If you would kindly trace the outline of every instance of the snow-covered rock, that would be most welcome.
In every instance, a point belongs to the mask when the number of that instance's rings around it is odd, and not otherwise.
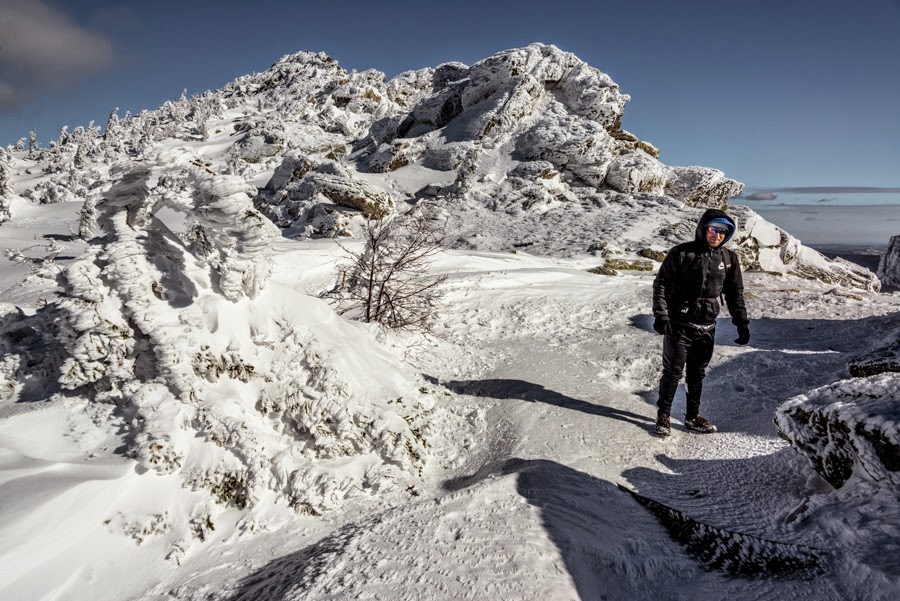
[[[606,183],[613,188],[621,192],[632,194],[636,192],[643,192],[655,194],[664,194],[669,173],[666,166],[644,152],[640,150],[633,153],[621,156],[613,160],[606,178]]]
[[[900,483],[900,408],[896,402],[900,391],[900,377],[896,374],[883,374],[866,378],[844,380],[814,390],[789,400],[779,406],[775,414],[776,429],[796,450],[808,458],[817,472],[836,488],[843,487],[855,474],[896,489]]]
[[[900,287],[900,235],[891,237],[888,247],[880,259],[877,274],[882,283],[889,286]]]
[[[885,346],[866,353],[861,357],[851,360],[848,364],[849,374],[854,377],[864,377],[889,372],[900,373],[900,329],[897,329],[894,334],[896,339],[891,343]],[[896,318],[900,326],[900,314]]]
[[[721,208],[725,206],[728,199],[739,195],[743,189],[743,184],[725,177],[724,173],[717,169],[694,166],[690,167],[672,167],[669,172],[669,176],[665,186],[665,193],[692,206],[702,206],[716,208]]]
[[[873,273],[858,265],[840,258],[828,259],[819,253],[803,245],[786,231],[764,219],[747,207],[731,207],[730,212],[738,221],[738,231],[732,239],[745,270],[794,275],[805,279],[816,280],[862,290],[876,291],[880,290],[880,282]]]
[[[316,198],[320,196],[337,205],[357,210],[366,217],[380,219],[395,210],[395,202],[391,194],[375,185],[352,177],[349,170],[332,161],[327,161],[317,164],[304,155],[286,157],[263,189],[257,205],[278,224],[290,225],[315,204]]]

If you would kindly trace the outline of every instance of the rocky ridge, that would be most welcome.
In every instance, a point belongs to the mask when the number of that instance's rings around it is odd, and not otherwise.
[[[419,203],[446,229],[452,245],[487,250],[524,249],[538,254],[575,255],[603,246],[611,257],[627,259],[643,248],[662,250],[693,235],[693,224],[704,207],[724,208],[744,187],[714,168],[667,166],[659,160],[661,150],[620,127],[628,98],[608,75],[551,45],[536,44],[499,53],[469,66],[457,62],[403,73],[389,79],[379,71],[349,72],[323,53],[302,52],[285,56],[265,72],[241,77],[218,91],[167,103],[159,109],[120,119],[114,111],[102,136],[94,125],[63,133],[48,149],[7,148],[1,161],[10,170],[45,173],[2,194],[8,208],[13,197],[39,203],[101,198],[111,184],[109,165],[119,160],[136,160],[156,146],[182,144],[202,154],[209,170],[260,182],[254,206],[293,235],[320,236],[351,235],[363,216],[380,217]],[[877,291],[879,281],[869,272],[843,260],[830,261],[747,209],[732,208],[742,226],[734,240],[746,267]],[[629,231],[623,224],[645,223],[644,232]]]

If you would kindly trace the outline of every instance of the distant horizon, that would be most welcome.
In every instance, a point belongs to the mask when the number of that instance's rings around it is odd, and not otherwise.
[[[755,186],[750,189],[759,192],[788,192],[804,194],[835,193],[900,193],[900,187],[882,187],[860,186],[817,186],[795,187],[757,187]]]

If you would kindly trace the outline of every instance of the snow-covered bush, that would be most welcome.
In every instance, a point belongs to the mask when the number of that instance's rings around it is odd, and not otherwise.
[[[367,221],[363,230],[364,248],[358,252],[346,249],[352,264],[339,267],[342,312],[351,314],[366,322],[374,322],[390,328],[428,331],[435,316],[440,295],[439,287],[446,278],[430,276],[428,272],[431,260],[441,249],[441,239],[433,224],[419,213],[411,212],[399,217]]]

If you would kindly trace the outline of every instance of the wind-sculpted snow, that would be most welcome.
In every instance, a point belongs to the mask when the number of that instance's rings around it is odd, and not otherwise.
[[[3,386],[12,390],[38,362],[22,353],[58,328],[46,355],[55,357],[63,399],[85,399],[94,405],[98,423],[118,423],[124,445],[120,451],[137,461],[138,469],[158,476],[177,475],[198,511],[186,516],[176,506],[159,508],[153,532],[173,537],[172,558],[180,559],[192,539],[203,539],[227,505],[253,510],[281,502],[302,513],[321,514],[341,506],[350,497],[414,488],[429,462],[430,448],[441,448],[446,432],[465,435],[469,417],[437,408],[423,387],[417,393],[412,379],[359,329],[342,321],[326,303],[270,282],[270,247],[279,230],[252,207],[252,189],[238,177],[210,174],[196,156],[180,149],[156,153],[143,162],[125,167],[103,201],[96,206],[98,231],[85,254],[65,272],[63,298],[38,312],[17,347],[6,347]],[[190,240],[182,240],[156,216],[163,207],[184,212],[194,220]]]

